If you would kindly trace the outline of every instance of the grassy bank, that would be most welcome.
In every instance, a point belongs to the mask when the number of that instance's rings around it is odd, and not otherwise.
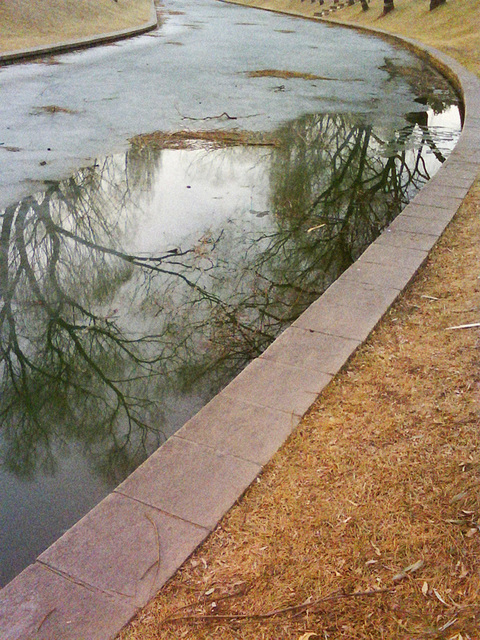
[[[136,27],[147,22],[151,16],[152,0],[3,0],[0,4],[0,52],[15,51],[40,46],[48,46],[63,42]]]
[[[401,639],[440,638],[455,640],[478,639],[480,624],[480,515],[479,329],[451,331],[447,327],[478,321],[480,313],[479,288],[480,182],[476,183],[456,217],[409,289],[403,294],[367,342],[311,409],[294,435],[267,466],[260,479],[235,506],[208,540],[119,638],[123,640],[146,640],[174,638],[233,640]],[[445,50],[479,74],[480,49],[477,25],[479,1],[454,0],[430,15],[427,1],[397,0],[395,12],[379,20],[382,2],[372,0],[370,11],[363,14],[357,6],[339,11],[334,17],[409,35]],[[308,15],[320,7],[298,0],[256,0],[255,5]]]

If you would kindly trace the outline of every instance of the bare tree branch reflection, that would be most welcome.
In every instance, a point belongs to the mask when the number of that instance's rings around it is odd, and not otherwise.
[[[429,177],[424,152],[427,145],[442,162],[442,152],[436,148],[421,110],[398,132],[385,131],[350,116],[308,115],[286,125],[278,134],[283,144],[270,153],[271,215],[261,222],[249,226],[244,218],[232,220],[221,228],[206,228],[200,237],[186,237],[182,246],[167,247],[152,255],[131,248],[139,218],[138,195],[155,182],[156,168],[162,157],[161,150],[131,148],[124,158],[110,157],[60,183],[51,183],[45,192],[4,210],[0,235],[0,387],[1,454],[3,465],[18,476],[34,477],[38,470],[54,473],[57,449],[79,441],[92,466],[112,484],[122,479],[162,441],[174,404],[204,403],[284,329],[355,259]]]

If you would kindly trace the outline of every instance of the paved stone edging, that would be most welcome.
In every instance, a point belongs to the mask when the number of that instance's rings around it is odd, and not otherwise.
[[[87,48],[127,38],[156,29],[158,25],[157,11],[153,0],[151,0],[151,14],[148,21],[135,27],[95,35],[62,42],[52,45],[42,45],[35,47],[7,52],[0,53],[0,65],[10,64],[32,58],[60,53],[83,48]]]
[[[463,130],[458,144],[440,170],[364,254],[261,355],[106,498],[42,554],[38,559],[0,592],[0,634],[3,640],[104,640],[114,637],[139,609],[147,603],[213,529],[289,435],[315,399],[368,335],[418,270],[459,207],[480,169],[480,81],[451,57],[408,39],[407,45],[420,51],[451,77],[463,95],[466,112]]]

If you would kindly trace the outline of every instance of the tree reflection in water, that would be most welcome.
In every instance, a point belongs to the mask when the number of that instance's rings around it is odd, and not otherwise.
[[[407,145],[417,123],[428,136],[424,111],[409,116],[410,123],[392,139],[383,139],[373,125],[364,125],[345,115],[307,115],[278,131],[280,145],[271,155],[271,214],[264,228],[246,231],[240,221],[221,229],[209,229],[193,243],[148,256],[127,251],[124,244],[134,226],[122,213],[127,201],[140,189],[150,186],[160,151],[132,149],[122,170],[114,157],[81,171],[67,181],[51,185],[42,195],[27,198],[4,211],[1,235],[0,270],[3,298],[0,314],[2,367],[1,409],[3,461],[13,473],[32,477],[39,466],[53,472],[52,441],[75,438],[82,442],[99,470],[116,483],[161,442],[166,418],[163,410],[165,394],[194,392],[198,382],[207,398],[264,348],[361,253],[429,177],[424,155],[425,143],[412,150]],[[130,308],[115,309],[120,300]]]
[[[33,479],[37,473],[55,474],[58,453],[64,443],[80,442],[87,461],[110,487],[120,481],[193,412],[229,381],[248,361],[262,352],[364,249],[430,176],[425,152],[433,146],[435,162],[444,160],[427,127],[426,110],[410,115],[402,131],[390,132],[347,115],[307,115],[278,130],[279,147],[256,155],[270,172],[270,213],[251,225],[246,214],[204,230],[201,235],[185,237],[178,246],[165,246],[155,255],[130,248],[139,223],[133,214],[140,194],[150,191],[163,153],[161,149],[132,147],[121,162],[114,156],[80,171],[67,181],[51,183],[43,194],[27,198],[3,211],[0,238],[1,462],[15,476]],[[176,417],[175,405],[188,405]]]
[[[317,284],[318,295],[350,265],[381,231],[404,207],[412,196],[429,178],[425,157],[425,140],[416,148],[411,148],[410,139],[416,124],[425,117],[421,113],[409,115],[410,123],[392,139],[384,140],[372,125],[355,124],[351,119],[340,116],[305,116],[286,129],[287,141],[279,153],[273,174],[273,201],[282,231],[275,242],[280,243],[294,241],[299,261],[297,268],[302,274],[300,281],[293,270],[291,279],[305,284],[308,291]]]

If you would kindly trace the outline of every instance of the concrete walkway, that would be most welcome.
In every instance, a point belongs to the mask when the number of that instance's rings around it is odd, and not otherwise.
[[[408,40],[407,45],[422,51],[436,64],[446,70],[462,92],[466,109],[464,128],[459,143],[439,172],[357,261],[316,302],[260,356],[125,481],[0,592],[0,634],[2,639],[71,640],[112,638],[141,606],[145,605],[212,530],[295,427],[315,399],[368,335],[417,271],[459,207],[480,168],[480,81],[448,56]]]

